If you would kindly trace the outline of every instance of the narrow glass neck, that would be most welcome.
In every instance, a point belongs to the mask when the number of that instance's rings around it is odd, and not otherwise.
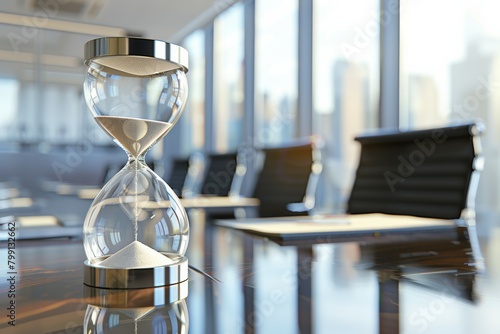
[[[127,152],[128,159],[128,163],[131,164],[140,163],[144,165],[146,165],[145,158],[146,153],[143,154],[138,156],[137,157]]]

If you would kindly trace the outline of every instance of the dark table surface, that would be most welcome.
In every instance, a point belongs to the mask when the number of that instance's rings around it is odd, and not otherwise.
[[[0,333],[85,333],[124,333],[159,333],[182,332],[184,324],[189,325],[189,333],[371,333],[386,332],[423,333],[498,333],[498,323],[492,315],[500,309],[499,265],[484,273],[477,273],[474,267],[468,265],[473,257],[466,234],[462,229],[438,238],[411,243],[391,239],[388,243],[369,244],[353,242],[291,246],[281,246],[264,238],[206,223],[201,213],[193,211],[191,215],[191,238],[187,256],[191,265],[203,270],[221,281],[216,282],[194,271],[189,271],[188,298],[174,305],[135,308],[119,307],[107,308],[88,298],[83,283],[83,264],[85,256],[81,240],[16,241],[10,264],[8,259],[10,244],[0,243],[1,264],[0,289],[2,317]],[[498,242],[493,237],[484,250],[489,255],[491,249],[498,249]],[[15,326],[7,322],[15,320]]]

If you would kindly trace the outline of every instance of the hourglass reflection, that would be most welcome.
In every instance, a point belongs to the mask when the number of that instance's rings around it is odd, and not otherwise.
[[[185,299],[177,302],[163,306],[132,308],[105,308],[89,304],[86,311],[83,329],[83,333],[107,334],[122,333],[132,333],[136,334],[145,333],[172,334],[187,334],[189,329],[189,322],[188,309]]]
[[[125,37],[109,37],[89,41],[85,46],[85,63],[88,69],[84,83],[84,93],[87,104],[96,122],[127,154],[128,162],[102,189],[92,203],[84,223],[84,246],[87,258],[84,283],[91,286],[109,288],[136,288],[167,285],[177,283],[187,279],[187,260],[184,256],[187,248],[189,236],[189,225],[186,213],[174,191],[145,164],[146,153],[171,130],[181,115],[187,96],[187,51],[180,47],[163,41]]]

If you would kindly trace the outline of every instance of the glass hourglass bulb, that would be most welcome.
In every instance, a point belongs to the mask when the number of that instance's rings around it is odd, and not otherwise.
[[[170,131],[180,117],[187,98],[187,81],[185,73],[187,69],[187,51],[177,46],[161,41],[122,37],[98,39],[88,42],[85,47],[85,56],[88,69],[84,83],[85,100],[97,123],[127,154],[128,162],[102,189],[92,203],[84,223],[84,247],[90,265],[113,268],[148,268],[168,265],[180,261],[186,252],[189,236],[189,225],[186,213],[174,191],[145,164],[145,154]]]

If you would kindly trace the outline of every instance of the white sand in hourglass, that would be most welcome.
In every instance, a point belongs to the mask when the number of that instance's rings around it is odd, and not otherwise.
[[[165,135],[172,126],[171,123],[165,122],[141,119],[125,117],[105,116],[96,116],[95,118],[99,125],[111,136],[116,140],[132,155],[137,158],[150,148],[155,143]]]
[[[116,140],[132,155],[137,158],[146,152],[149,148],[166,134],[171,127],[171,123],[126,117],[104,116],[96,116],[95,119],[104,130]],[[112,268],[146,268],[171,265],[174,261],[146,245],[137,240],[137,216],[134,222],[134,231],[136,236],[136,240],[130,244],[100,263],[100,265]],[[138,192],[136,188],[136,197]],[[135,186],[138,187],[137,181]],[[136,170],[136,178],[138,177]],[[138,199],[136,198],[136,206]]]
[[[150,247],[138,241],[133,242],[100,263],[100,266],[103,266],[111,268],[148,268],[172,265],[174,261]]]

